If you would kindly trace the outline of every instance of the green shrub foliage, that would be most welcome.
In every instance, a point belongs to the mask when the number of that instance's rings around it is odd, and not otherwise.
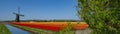
[[[78,7],[79,11],[78,12],[79,16],[81,16],[84,21],[88,23],[90,28],[93,29],[92,33],[90,34],[120,34],[120,0],[78,0]]]

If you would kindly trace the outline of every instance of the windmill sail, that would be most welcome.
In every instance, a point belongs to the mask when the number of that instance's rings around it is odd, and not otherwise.
[[[15,20],[16,22],[20,22],[20,16],[25,16],[21,14],[20,13],[20,8],[18,6],[18,13],[13,12],[13,14],[17,15],[16,16]]]

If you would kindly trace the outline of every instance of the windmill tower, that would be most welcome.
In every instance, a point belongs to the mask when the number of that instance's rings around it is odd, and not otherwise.
[[[18,13],[13,12],[13,14],[15,14],[16,15],[15,22],[20,22],[20,16],[25,16],[21,14],[20,13],[20,7],[18,7]]]

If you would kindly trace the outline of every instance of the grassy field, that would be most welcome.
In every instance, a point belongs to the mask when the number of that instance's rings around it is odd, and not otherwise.
[[[11,34],[11,33],[7,28],[5,25],[0,23],[0,34]]]

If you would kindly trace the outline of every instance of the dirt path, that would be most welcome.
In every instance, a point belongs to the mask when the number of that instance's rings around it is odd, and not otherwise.
[[[85,29],[87,30],[76,30],[76,32],[74,33],[79,34],[91,34],[89,33],[93,30],[89,29]]]

